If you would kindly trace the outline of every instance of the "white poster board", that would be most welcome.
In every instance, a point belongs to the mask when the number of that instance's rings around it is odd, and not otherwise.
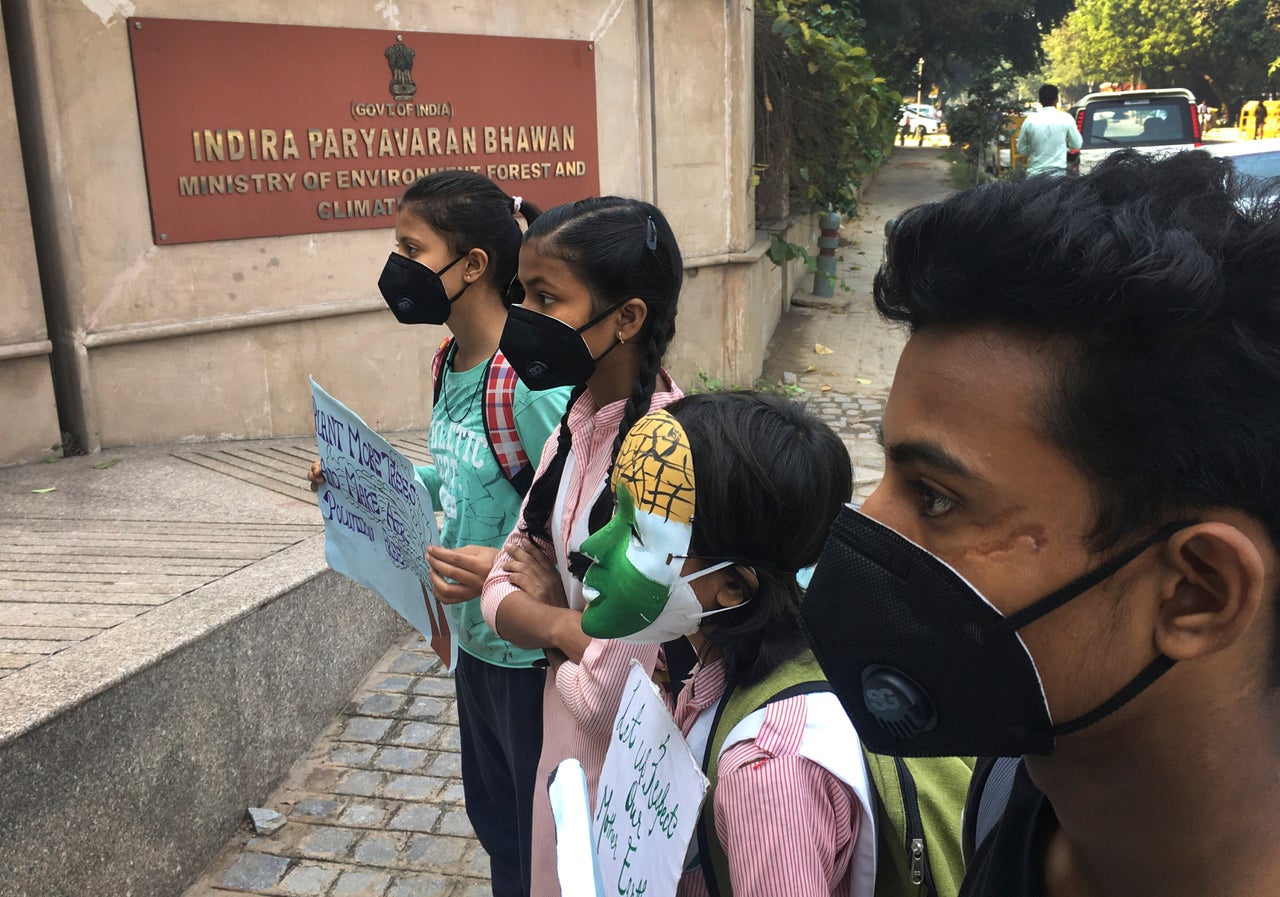
[[[319,457],[325,481],[318,493],[318,503],[325,525],[325,554],[331,568],[372,589],[431,642],[431,646],[452,672],[457,660],[457,641],[450,613],[431,593],[425,550],[439,539],[430,494],[415,472],[413,463],[312,380],[311,385]]]
[[[606,891],[619,897],[666,897],[675,893],[708,782],[653,682],[634,659],[611,733],[611,740],[598,784],[593,824],[596,854]]]

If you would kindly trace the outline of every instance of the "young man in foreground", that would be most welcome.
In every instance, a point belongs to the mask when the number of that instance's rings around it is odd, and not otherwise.
[[[1276,612],[1280,518],[1280,223],[1274,199],[1241,196],[1227,162],[1189,152],[1158,161],[1121,152],[1080,179],[1046,178],[990,185],[909,211],[895,225],[875,287],[878,308],[911,329],[883,420],[886,477],[860,511],[841,512],[801,610],[816,654],[870,750],[907,755],[1023,756],[1000,820],[973,856],[961,897],[1237,897],[1280,894],[1280,679]]]

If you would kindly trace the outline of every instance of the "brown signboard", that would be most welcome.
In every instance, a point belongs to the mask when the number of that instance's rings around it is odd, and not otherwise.
[[[594,47],[590,42],[223,22],[130,18],[128,24],[154,235],[158,245],[393,226],[398,199],[415,179],[435,170],[464,168],[484,173],[510,194],[524,196],[543,207],[599,193]]]

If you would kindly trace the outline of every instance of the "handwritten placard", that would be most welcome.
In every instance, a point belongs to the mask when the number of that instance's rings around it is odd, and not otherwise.
[[[674,895],[708,782],[652,681],[638,662],[633,661],[612,731],[612,736],[598,785],[593,825],[597,857],[607,892],[622,897],[662,897]]]
[[[457,641],[449,611],[432,595],[425,552],[428,545],[439,542],[430,494],[415,474],[413,463],[312,380],[312,397],[319,456],[325,481],[318,493],[318,503],[325,525],[326,561],[334,569],[374,591],[429,640],[432,647],[451,671],[457,663]]]

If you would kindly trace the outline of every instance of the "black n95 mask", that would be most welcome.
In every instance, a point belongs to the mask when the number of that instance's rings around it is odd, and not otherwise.
[[[1085,715],[1054,725],[1037,669],[1017,631],[1113,575],[1152,545],[1188,525],[1187,521],[1170,525],[1011,616],[1005,616],[953,568],[908,539],[847,505],[836,518],[800,609],[800,622],[819,662],[869,751],[900,756],[1015,756],[1051,753],[1056,737],[1084,728],[1117,710],[1168,670],[1175,661],[1159,655],[1118,693]]]

